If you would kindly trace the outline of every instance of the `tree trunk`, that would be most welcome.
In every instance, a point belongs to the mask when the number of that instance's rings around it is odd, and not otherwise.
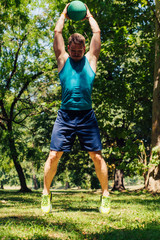
[[[157,153],[157,158],[160,158],[160,13],[159,15],[160,9],[160,0],[155,0],[156,6],[156,20],[155,27],[156,31],[155,50],[155,57],[154,78],[153,98],[152,111],[152,126],[151,147],[151,152],[150,161],[152,161],[152,155],[153,149],[157,148],[156,149]],[[148,172],[145,184],[145,188],[153,192],[160,192],[160,164],[156,164],[158,165],[152,165],[152,166],[148,171]]]
[[[150,191],[156,193],[160,192],[160,165],[156,166],[153,166],[153,167],[149,169],[148,174],[146,181],[145,188]]]
[[[37,178],[35,174],[33,176],[33,188],[36,190],[39,188]]]
[[[118,190],[119,191],[125,190],[123,179],[124,179],[123,171],[119,169],[115,169],[114,180],[114,185],[112,189],[112,191]]]
[[[20,182],[21,187],[20,191],[23,192],[31,192],[31,190],[27,187],[26,182],[25,176],[24,175],[23,170],[18,160],[17,161],[18,157],[18,154],[15,147],[15,143],[13,138],[10,134],[9,139],[9,143],[10,147],[11,157],[14,163],[14,165],[18,174],[18,175]]]
[[[65,189],[69,189],[70,187],[70,185],[68,181],[66,181]]]
[[[3,182],[2,180],[0,185],[1,187],[0,188],[3,189],[4,189]]]

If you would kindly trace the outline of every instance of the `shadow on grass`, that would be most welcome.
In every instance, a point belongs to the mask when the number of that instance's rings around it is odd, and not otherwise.
[[[66,190],[68,191],[52,191],[53,195],[53,201],[52,199],[53,208],[59,212],[62,211],[86,211],[90,212],[93,211],[97,212],[97,201],[93,200],[93,198],[91,202],[90,196],[93,196],[93,193],[90,191],[70,191]],[[0,208],[8,208],[14,206],[24,206],[22,205],[29,206],[30,204],[30,208],[34,206],[38,206],[40,209],[41,198],[41,194],[40,192],[36,192],[28,193],[24,194],[19,192],[13,191],[6,191],[2,190],[4,191],[0,191]],[[78,195],[80,194],[84,194],[82,196]]]
[[[77,211],[94,212],[98,212],[98,207],[99,203],[97,200],[97,198],[93,200],[92,197],[95,194],[92,192],[87,192],[86,195],[89,197],[85,198],[85,192],[82,196],[82,197],[77,198],[79,197],[74,196],[77,192],[64,191],[60,191],[61,195],[61,196],[58,195],[56,191],[54,193],[56,197],[57,198],[58,196],[60,197],[57,199],[53,200],[54,208],[59,210],[59,209],[63,208],[63,210],[68,211]],[[118,206],[121,204],[134,205],[141,205],[145,207],[149,210],[159,210],[160,202],[160,196],[159,194],[153,195],[145,191],[141,190],[139,191],[127,191],[122,193],[120,192],[111,192],[111,200],[113,204],[113,206]],[[72,195],[72,199],[68,197]]]
[[[66,197],[66,199],[63,195],[63,197],[56,198],[58,197],[52,199],[52,205],[55,213],[55,211],[61,212],[59,211],[75,212],[79,211],[84,212],[94,212],[92,213],[98,212],[99,201],[88,198],[80,198],[72,196],[72,198]]]
[[[9,226],[25,229],[26,232],[31,230],[32,227],[32,233],[29,237],[27,234],[25,239],[31,240],[35,240],[37,239],[41,240],[46,239],[44,240],[57,239],[64,239],[57,236],[61,236],[64,233],[68,235],[67,239],[76,239],[81,240],[85,239],[90,240],[158,240],[160,235],[160,230],[159,223],[156,221],[148,223],[146,226],[134,228],[135,229],[118,229],[107,226],[109,225],[103,226],[108,230],[102,230],[101,232],[93,234],[87,233],[82,231],[81,226],[79,226],[78,222],[76,223],[68,219],[64,221],[56,221],[55,219],[48,221],[46,219],[35,217],[30,217],[22,216],[24,217],[19,217],[13,216],[15,217],[8,217],[0,218],[0,227],[2,226],[6,228]],[[3,233],[0,233],[0,237],[3,239],[23,239],[15,235],[17,234],[9,233],[3,237]],[[41,228],[43,229],[43,233],[36,232],[36,230]],[[51,236],[47,233],[52,233],[51,232],[55,233]],[[46,227],[46,231],[44,230]]]
[[[160,230],[159,223],[157,222],[150,222],[152,223],[148,223],[146,227],[145,225],[144,228],[128,229],[119,229],[109,228],[109,230],[101,233],[86,235],[86,239],[89,240],[128,240],[156,240],[160,239]]]
[[[135,190],[133,190],[116,191],[111,191],[111,194],[126,195],[130,195],[139,196],[143,194],[146,194],[147,196],[160,197],[160,193],[153,193],[148,191],[143,188]]]
[[[159,210],[160,202],[160,194],[154,194],[147,192],[144,190],[141,190],[137,191],[127,191],[122,193],[120,192],[112,192],[111,195],[113,195],[114,199],[113,200],[114,203],[118,203],[115,205],[118,205],[122,203],[125,204],[129,205],[130,204],[141,205],[145,207],[147,207],[147,209],[152,211],[153,209],[155,210]]]
[[[48,232],[54,232],[56,236],[57,235],[61,235],[61,233],[69,233],[67,234],[73,233],[79,237],[75,239],[83,239],[83,234],[77,224],[70,221],[56,221],[53,217],[53,220],[47,221],[48,217],[47,219],[43,219],[42,217],[35,217],[17,216],[14,216],[10,217],[6,217],[0,218],[0,227],[2,226],[5,228],[9,227],[7,226],[12,226],[12,230],[16,226],[19,230],[20,233],[20,229],[25,229],[26,233],[26,238],[24,238],[29,240],[38,239],[46,239],[44,240],[53,239],[61,239],[59,238],[54,238],[49,236]],[[3,238],[6,239],[22,239],[18,236],[14,236],[13,233],[9,233],[7,237],[10,237],[8,238]],[[35,232],[37,228],[39,232],[40,232],[42,228],[43,233],[33,233],[31,237],[27,237],[27,232],[31,231],[32,228],[32,232]],[[0,232],[0,236],[1,238],[1,234]],[[46,229],[46,230],[43,229],[47,228]]]
[[[26,193],[26,194],[14,191],[0,191],[0,208],[7,207],[7,208],[11,206],[11,205],[15,205],[16,206],[25,204],[26,205],[35,205],[39,203],[39,199],[40,193],[36,193],[32,194]]]
[[[52,191],[53,195],[53,201],[52,199],[53,208],[57,211],[80,211],[89,212],[93,211],[94,212],[98,212],[98,207],[99,203],[97,199],[96,194],[91,191],[82,191],[84,190],[78,191],[63,190],[57,191]],[[120,192],[111,192],[111,197],[113,204],[119,206],[119,204],[128,204],[126,205],[133,204],[142,205],[152,210],[154,204],[154,210],[158,210],[160,203],[160,195],[153,195],[142,190],[138,191],[127,191],[122,193]],[[24,194],[19,192],[14,191],[10,191],[0,190],[0,208],[5,207],[10,207],[10,203],[17,205],[20,204],[35,206],[36,205],[40,207],[41,197],[41,192],[36,192],[28,193]]]

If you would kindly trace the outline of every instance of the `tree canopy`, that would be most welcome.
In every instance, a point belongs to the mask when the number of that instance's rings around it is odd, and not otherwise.
[[[131,176],[135,174],[145,175],[150,153],[151,145],[152,110],[152,96],[155,55],[155,4],[150,1],[141,0],[117,1],[113,0],[101,1],[85,1],[91,12],[100,26],[102,46],[98,63],[98,67],[92,95],[93,106],[99,124],[103,146],[103,155],[109,167],[110,177],[117,168],[123,170],[124,174]],[[10,1],[2,0],[0,4],[0,16],[1,20],[0,27],[0,136],[1,140],[0,149],[2,166],[0,172],[7,173],[8,165],[15,166],[19,177],[22,190],[27,190],[24,171],[20,164],[29,160],[35,168],[40,169],[45,162],[49,149],[51,132],[61,100],[61,90],[57,70],[57,65],[53,50],[54,28],[58,18],[68,1],[57,0],[53,1],[47,0],[43,2],[39,1],[21,0]],[[65,178],[69,180],[71,184],[83,184],[89,180],[93,188],[97,186],[92,163],[88,156],[79,150],[79,145],[75,144],[73,150],[70,155],[65,154],[59,165],[59,179]],[[71,20],[66,20],[63,32],[64,39],[67,47],[68,37],[74,32],[78,32],[84,35],[86,39],[86,49],[88,49],[92,33],[88,21],[75,22]]]

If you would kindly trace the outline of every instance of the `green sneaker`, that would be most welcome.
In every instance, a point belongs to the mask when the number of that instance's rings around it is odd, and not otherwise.
[[[42,195],[41,208],[41,209],[43,213],[50,213],[52,209],[51,198],[52,200],[52,194],[50,193],[47,195]]]
[[[108,214],[110,211],[111,200],[109,196],[108,197],[102,196],[101,199],[101,205],[99,209],[99,212],[104,214]]]

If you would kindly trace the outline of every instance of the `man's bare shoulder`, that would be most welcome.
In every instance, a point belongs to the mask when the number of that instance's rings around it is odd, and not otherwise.
[[[88,60],[91,67],[96,74],[97,64],[97,60],[98,60],[96,56],[90,54],[90,52],[87,52],[85,55],[87,59]]]
[[[66,61],[67,61],[67,60],[69,56],[69,55],[66,51],[65,54],[61,55],[63,56],[60,55],[57,59],[58,68],[58,72],[60,72],[64,66]]]

